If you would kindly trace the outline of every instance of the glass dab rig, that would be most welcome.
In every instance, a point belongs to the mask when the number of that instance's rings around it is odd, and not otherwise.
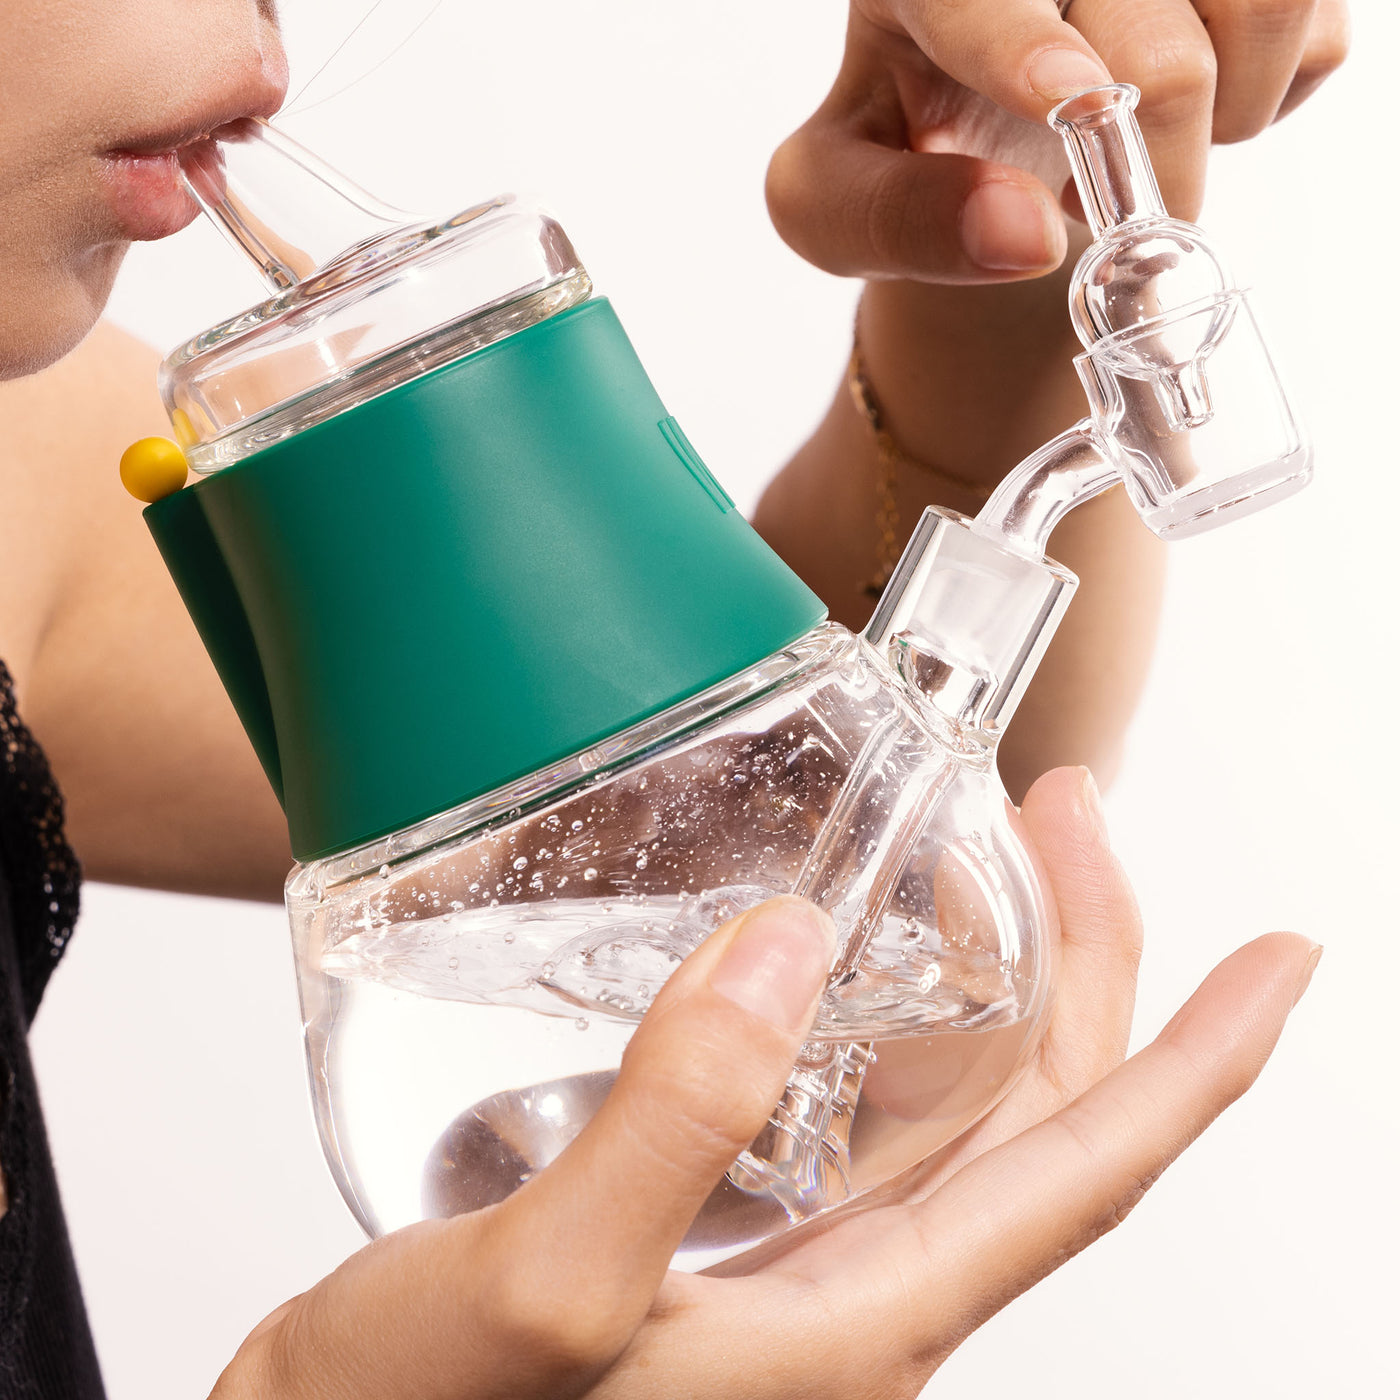
[[[1245,300],[1198,228],[1167,217],[1135,121],[1133,88],[1109,87],[1077,95],[1054,112],[1096,239],[1075,270],[1071,303],[1090,415],[1012,470],[977,519],[927,511],[862,637],[824,621],[824,609],[745,524],[663,405],[557,221],[508,195],[435,222],[384,207],[264,122],[241,122],[183,157],[191,192],[264,277],[272,298],[193,339],[165,361],[161,389],[196,484],[158,496],[145,516],[287,813],[297,863],[287,886],[315,1114],[327,1162],[368,1233],[499,1202],[555,1158],[606,1098],[629,1035],[675,966],[723,920],[779,892],[806,895],[833,914],[840,942],[821,1009],[769,1124],[712,1193],[677,1257],[684,1268],[712,1263],[887,1181],[953,1139],[998,1101],[1037,1046],[1049,1000],[1044,896],[995,768],[996,745],[1074,592],[1075,578],[1043,555],[1051,529],[1068,509],[1121,480],[1147,524],[1166,539],[1206,529],[1288,495],[1307,481],[1310,457]]]

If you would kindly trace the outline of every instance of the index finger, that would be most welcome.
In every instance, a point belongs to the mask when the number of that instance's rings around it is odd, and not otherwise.
[[[1242,948],[1218,966],[1155,1041],[1065,1110],[974,1160],[924,1201],[834,1215],[825,1231],[816,1221],[793,1241],[777,1265],[748,1279],[698,1280],[711,1311],[695,1309],[668,1318],[671,1357],[693,1356],[704,1373],[704,1396],[805,1397],[809,1400],[872,1394],[914,1394],[947,1355],[990,1316],[1121,1221],[1159,1174],[1259,1075],[1321,951],[1297,934],[1271,934]],[[727,1303],[739,1325],[761,1310],[766,1329],[783,1344],[713,1346],[716,1306]]]
[[[919,1235],[918,1271],[908,1268],[908,1243],[900,1285],[920,1302],[920,1316],[904,1318],[910,1350],[917,1351],[929,1317],[959,1315],[963,1335],[1120,1222],[1167,1167],[1220,1113],[1249,1088],[1267,1061],[1295,1002],[1304,991],[1321,949],[1296,934],[1271,934],[1240,948],[1215,969],[1154,1042],[1061,1112],[969,1164],[928,1200],[901,1212],[903,1232]]]
[[[901,25],[923,52],[949,76],[1026,120],[1043,123],[1056,103],[1085,89],[1111,82],[1112,77],[1085,37],[1063,19],[1054,0],[889,0],[880,8]]]

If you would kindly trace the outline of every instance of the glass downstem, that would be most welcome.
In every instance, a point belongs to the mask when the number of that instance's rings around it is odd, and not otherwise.
[[[829,986],[840,986],[851,980],[878,930],[932,812],[954,770],[946,758],[915,745],[892,723],[876,729],[867,739],[791,891],[826,908],[848,933],[833,965]],[[793,1072],[766,1128],[729,1170],[729,1181],[746,1192],[772,1196],[795,1222],[842,1201],[850,1194],[850,1130],[865,1073],[875,1056],[869,1043],[810,1040],[802,1046]],[[852,831],[879,830],[874,847],[862,852],[856,876],[852,873]]]

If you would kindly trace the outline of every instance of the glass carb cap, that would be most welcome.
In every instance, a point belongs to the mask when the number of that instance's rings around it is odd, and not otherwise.
[[[1064,141],[1093,240],[1072,273],[1069,312],[1084,351],[1075,361],[1091,406],[1094,431],[1147,525],[1163,538],[1191,536],[1286,498],[1305,486],[1312,475],[1312,454],[1243,289],[1236,286],[1220,253],[1200,227],[1168,216],[1134,112],[1140,93],[1129,84],[1090,89],[1060,103],[1049,119]]]
[[[159,383],[178,440],[195,472],[208,474],[509,334],[586,300],[591,282],[561,225],[538,204],[506,193],[436,220],[393,208],[366,192],[265,120],[245,118],[184,151],[182,165],[187,185],[204,211],[256,268],[270,293],[269,299],[199,334],[168,356]]]

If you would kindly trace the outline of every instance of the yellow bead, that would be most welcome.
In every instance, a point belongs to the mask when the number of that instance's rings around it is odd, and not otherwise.
[[[189,469],[182,449],[174,442],[162,437],[148,437],[133,443],[122,455],[119,469],[121,481],[128,492],[138,500],[153,503],[179,490],[185,483]]]

